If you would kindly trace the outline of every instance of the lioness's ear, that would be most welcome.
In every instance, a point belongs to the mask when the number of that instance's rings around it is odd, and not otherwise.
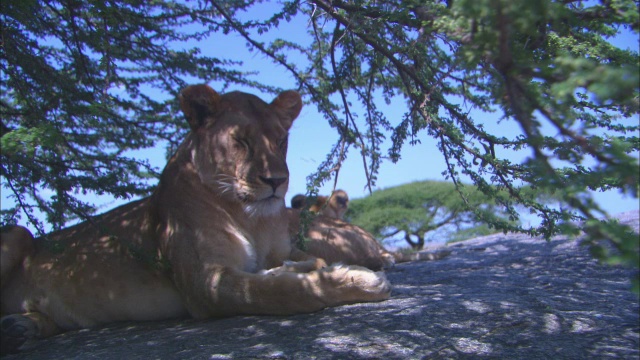
[[[220,95],[210,87],[204,84],[192,85],[182,90],[179,96],[180,104],[182,110],[192,130],[199,128],[204,122],[205,118],[215,112],[216,106],[220,99]]]
[[[299,114],[301,110],[302,106],[302,102],[300,94],[298,92],[291,90],[285,91],[278,95],[272,102],[270,106],[274,108],[279,112],[284,115],[284,119],[283,119],[285,127],[289,129],[293,121]]]

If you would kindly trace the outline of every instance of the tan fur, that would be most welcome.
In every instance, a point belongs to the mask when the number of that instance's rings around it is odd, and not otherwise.
[[[306,236],[305,251],[309,254],[324,260],[329,264],[338,263],[363,266],[373,270],[386,269],[393,267],[395,263],[424,260],[439,260],[449,255],[451,251],[441,251],[433,253],[418,253],[406,254],[398,252],[389,252],[367,231],[357,226],[345,222],[341,220],[348,208],[348,194],[342,190],[335,190],[330,197],[318,196],[308,209],[312,212],[318,213],[309,226]],[[293,197],[291,201],[290,218],[290,232],[295,242],[300,225],[299,213],[306,206],[307,198],[300,194]]]
[[[305,252],[318,258],[322,258],[329,264],[340,263],[348,265],[354,265],[363,266],[373,270],[387,269],[393,267],[395,263],[394,255],[385,250],[376,240],[373,236],[363,229],[336,218],[323,215],[317,215],[310,224],[306,233]],[[293,240],[299,229],[300,225],[300,210],[294,209],[289,209],[290,224],[290,232]]]
[[[1,286],[9,281],[9,276],[15,267],[16,268],[24,258],[33,254],[34,250],[33,241],[33,236],[29,230],[21,226],[6,226],[1,229],[0,234],[0,286]]]
[[[21,229],[1,238],[2,258],[2,291],[1,298],[2,328],[16,332],[15,324],[21,324],[25,338],[51,335],[59,331],[93,326],[119,321],[157,320],[189,316],[199,318],[240,314],[290,314],[316,311],[328,306],[365,301],[379,301],[389,297],[390,286],[384,275],[356,266],[335,266],[322,268],[326,263],[291,247],[289,225],[284,200],[289,175],[286,163],[286,142],[290,126],[303,106],[299,95],[292,91],[283,92],[270,105],[251,95],[237,92],[220,95],[206,85],[186,87],[179,102],[192,130],[162,172],[158,188],[150,197],[127,204],[94,218],[92,223],[84,223],[49,235],[47,239],[35,239]]]
[[[305,253],[324,260],[329,264],[338,263],[363,266],[373,270],[387,269],[391,268],[397,263],[413,261],[428,261],[439,260],[449,255],[452,252],[446,249],[434,252],[419,252],[407,254],[399,252],[389,252],[367,231],[357,226],[335,218],[322,215],[318,215],[311,223],[306,234]],[[295,238],[300,225],[299,210],[290,209],[291,224],[290,231]]]
[[[343,219],[344,215],[348,209],[349,198],[347,193],[343,190],[335,190],[330,197],[324,196],[317,196],[312,204],[310,204],[309,211],[338,219]],[[298,194],[291,199],[291,207],[295,209],[302,209],[306,206],[307,199],[306,195]]]
[[[302,209],[306,206],[306,202],[307,198],[304,194],[298,194],[291,198],[291,208],[296,209]]]

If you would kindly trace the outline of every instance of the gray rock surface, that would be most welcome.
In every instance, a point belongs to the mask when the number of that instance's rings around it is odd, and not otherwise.
[[[499,234],[470,240],[449,246],[453,253],[442,261],[399,264],[387,274],[394,287],[391,299],[383,302],[351,305],[327,309],[318,313],[283,317],[238,317],[206,321],[183,321],[125,324],[72,332],[29,344],[21,354],[9,356],[5,359],[330,359],[411,359],[468,358],[535,359],[640,358],[639,298],[630,291],[630,278],[637,275],[637,269],[599,264],[578,241],[556,236],[551,242],[515,234]],[[638,211],[623,215],[620,219],[638,231]]]

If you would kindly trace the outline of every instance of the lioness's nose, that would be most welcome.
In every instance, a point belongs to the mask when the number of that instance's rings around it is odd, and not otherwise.
[[[267,184],[271,186],[274,192],[275,192],[278,187],[282,184],[287,181],[287,177],[275,177],[271,178],[260,176],[260,180]]]

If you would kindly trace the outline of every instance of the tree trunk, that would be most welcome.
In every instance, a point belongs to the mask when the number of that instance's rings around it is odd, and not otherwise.
[[[405,239],[414,250],[422,250],[424,247],[424,237],[414,233],[413,234],[406,232],[405,233]],[[417,241],[412,241],[414,240],[410,237],[414,235],[417,239]]]

